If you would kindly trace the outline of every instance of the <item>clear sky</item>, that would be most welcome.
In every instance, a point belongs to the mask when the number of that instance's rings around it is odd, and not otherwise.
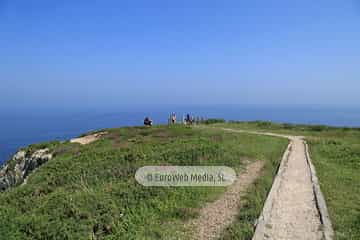
[[[359,105],[360,99],[360,1],[356,0],[312,0],[292,1],[286,0],[240,1],[223,0],[139,1],[96,1],[0,0],[0,108],[73,107],[111,107],[141,103],[170,104],[329,104]]]

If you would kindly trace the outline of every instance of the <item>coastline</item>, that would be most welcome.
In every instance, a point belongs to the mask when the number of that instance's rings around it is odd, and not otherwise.
[[[249,121],[264,120],[274,122],[280,122],[296,124],[318,124],[337,127],[360,127],[360,106],[322,105],[267,105],[245,104],[218,104],[196,105],[164,105],[136,105],[132,108],[122,106],[119,111],[114,111],[107,109],[87,109],[78,110],[74,109],[51,111],[47,109],[36,110],[36,114],[32,114],[36,109],[16,110],[6,110],[2,112],[3,116],[0,120],[0,166],[20,148],[30,144],[55,140],[61,141],[75,137],[87,132],[99,129],[142,125],[143,116],[150,116],[153,120],[155,124],[166,124],[170,113],[175,112],[179,118],[188,113],[207,118],[213,118],[220,117],[228,121],[232,120]]]

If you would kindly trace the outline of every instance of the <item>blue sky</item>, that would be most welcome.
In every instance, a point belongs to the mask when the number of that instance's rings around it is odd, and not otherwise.
[[[319,104],[359,105],[360,101],[360,2],[344,0],[262,1],[201,0],[165,1],[38,1],[0,0],[0,108],[81,108],[85,107],[108,108],[145,102],[152,104]]]

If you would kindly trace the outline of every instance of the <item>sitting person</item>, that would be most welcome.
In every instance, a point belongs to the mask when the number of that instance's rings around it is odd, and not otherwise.
[[[152,126],[152,120],[148,117],[147,116],[144,120],[144,125],[147,126]]]

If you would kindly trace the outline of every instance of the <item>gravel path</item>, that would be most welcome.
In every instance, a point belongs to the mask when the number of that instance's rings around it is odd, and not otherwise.
[[[273,239],[274,240],[320,240],[324,238],[323,226],[321,222],[319,212],[316,201],[310,168],[306,156],[305,143],[302,137],[260,132],[252,131],[254,132],[239,130],[223,129],[227,131],[240,132],[289,138],[290,142],[289,147],[284,156],[278,173],[275,179],[271,190],[265,204],[254,235],[253,240]]]
[[[218,199],[214,202],[209,203],[200,210],[200,216],[191,222],[189,223],[189,227],[193,229],[194,234],[193,239],[202,240],[215,239],[219,237],[223,229],[227,226],[233,221],[236,216],[238,212],[238,208],[241,203],[241,198],[246,192],[248,186],[254,182],[259,175],[264,163],[263,161],[257,161],[248,164],[244,172],[241,172],[234,184]]]
[[[274,239],[279,240],[284,239],[299,239],[320,240],[323,236],[319,213],[316,204],[311,177],[310,170],[306,159],[303,139],[294,137],[292,140],[292,147],[287,160],[282,171],[279,176],[279,186],[274,195],[271,208],[267,219],[265,219],[265,226],[260,233],[255,235],[254,239]]]
[[[326,207],[315,172],[312,165],[311,160],[307,158],[307,151],[303,137],[299,136],[292,136],[273,133],[222,128],[225,131],[263,135],[273,136],[286,138],[290,140],[289,146],[284,155],[270,192],[267,198],[261,215],[258,220],[254,236],[252,240],[313,240],[332,239],[333,232]],[[231,190],[218,200],[205,206],[201,211],[200,217],[191,223],[195,228],[195,234],[194,239],[212,239],[217,238],[223,229],[233,220],[237,213],[237,208],[241,202],[241,197],[245,187],[255,180],[262,166],[250,165],[245,174],[242,174]]]

